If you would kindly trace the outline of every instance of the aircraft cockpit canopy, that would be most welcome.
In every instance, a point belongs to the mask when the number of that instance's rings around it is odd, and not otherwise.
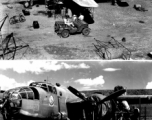
[[[26,87],[17,87],[19,88],[11,89],[7,91],[3,94],[3,98],[7,98],[11,100],[20,99],[40,99],[36,96],[40,96],[38,94],[34,94],[39,92],[36,92],[32,89],[34,88]]]
[[[28,86],[27,88],[21,88],[19,91],[22,97],[22,98],[27,99],[27,98],[30,99],[34,99],[34,94],[32,90],[32,88],[31,90]]]
[[[56,89],[51,83],[39,82],[34,82],[32,83],[28,86],[39,87],[43,89],[47,92],[50,92],[54,94],[57,94],[57,90]]]

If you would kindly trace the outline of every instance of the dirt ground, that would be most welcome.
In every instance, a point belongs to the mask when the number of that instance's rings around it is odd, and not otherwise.
[[[147,54],[152,51],[152,2],[149,0],[124,0],[129,3],[129,6],[127,7],[112,6],[110,3],[98,3],[99,7],[95,9],[94,17],[95,23],[88,26],[91,28],[91,32],[89,36],[85,37],[81,34],[71,35],[67,38],[62,38],[57,35],[54,31],[54,23],[58,20],[62,20],[61,17],[55,19],[52,17],[48,17],[46,13],[46,9],[44,5],[40,5],[39,7],[34,6],[30,11],[30,16],[25,16],[26,20],[25,22],[19,23],[12,25],[8,24],[8,18],[2,29],[2,34],[9,33],[13,32],[17,43],[17,45],[23,45],[27,44],[30,46],[19,50],[18,50],[15,56],[15,59],[22,59],[29,60],[33,59],[42,60],[75,60],[98,60],[102,59],[96,54],[94,45],[92,43],[96,43],[94,39],[95,38],[101,41],[108,41],[110,38],[107,36],[112,36],[118,41],[131,51],[131,59],[136,60],[152,60]],[[5,14],[8,13],[10,18],[15,15],[22,13],[23,6],[20,4],[10,4],[14,8],[9,8],[5,5],[0,5],[3,6],[3,12],[0,19],[2,19]],[[149,10],[144,12],[138,11],[133,8],[134,4],[141,4],[144,8]],[[32,26],[35,20],[39,22],[40,25],[40,29],[34,29]],[[126,37],[126,42],[122,42],[122,37]]]

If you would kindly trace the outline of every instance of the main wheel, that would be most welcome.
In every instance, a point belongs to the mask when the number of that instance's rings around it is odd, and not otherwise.
[[[70,34],[68,30],[64,30],[61,32],[61,36],[64,38],[70,37],[69,36]]]
[[[85,36],[88,36],[90,33],[90,28],[85,28],[82,30],[82,34]]]

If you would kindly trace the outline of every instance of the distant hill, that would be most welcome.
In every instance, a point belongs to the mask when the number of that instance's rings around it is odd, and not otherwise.
[[[127,92],[128,95],[152,95],[152,89],[128,89]],[[114,91],[112,90],[94,90],[90,91],[81,91],[84,92],[87,96],[93,93],[100,93],[107,96],[108,95],[112,93]]]

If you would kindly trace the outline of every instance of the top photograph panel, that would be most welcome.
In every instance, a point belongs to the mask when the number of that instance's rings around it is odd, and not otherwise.
[[[152,5],[150,0],[91,0],[1,0],[0,3],[0,59],[5,60],[11,59],[18,60],[118,60],[116,59],[125,60],[152,60],[152,40],[151,33]]]

